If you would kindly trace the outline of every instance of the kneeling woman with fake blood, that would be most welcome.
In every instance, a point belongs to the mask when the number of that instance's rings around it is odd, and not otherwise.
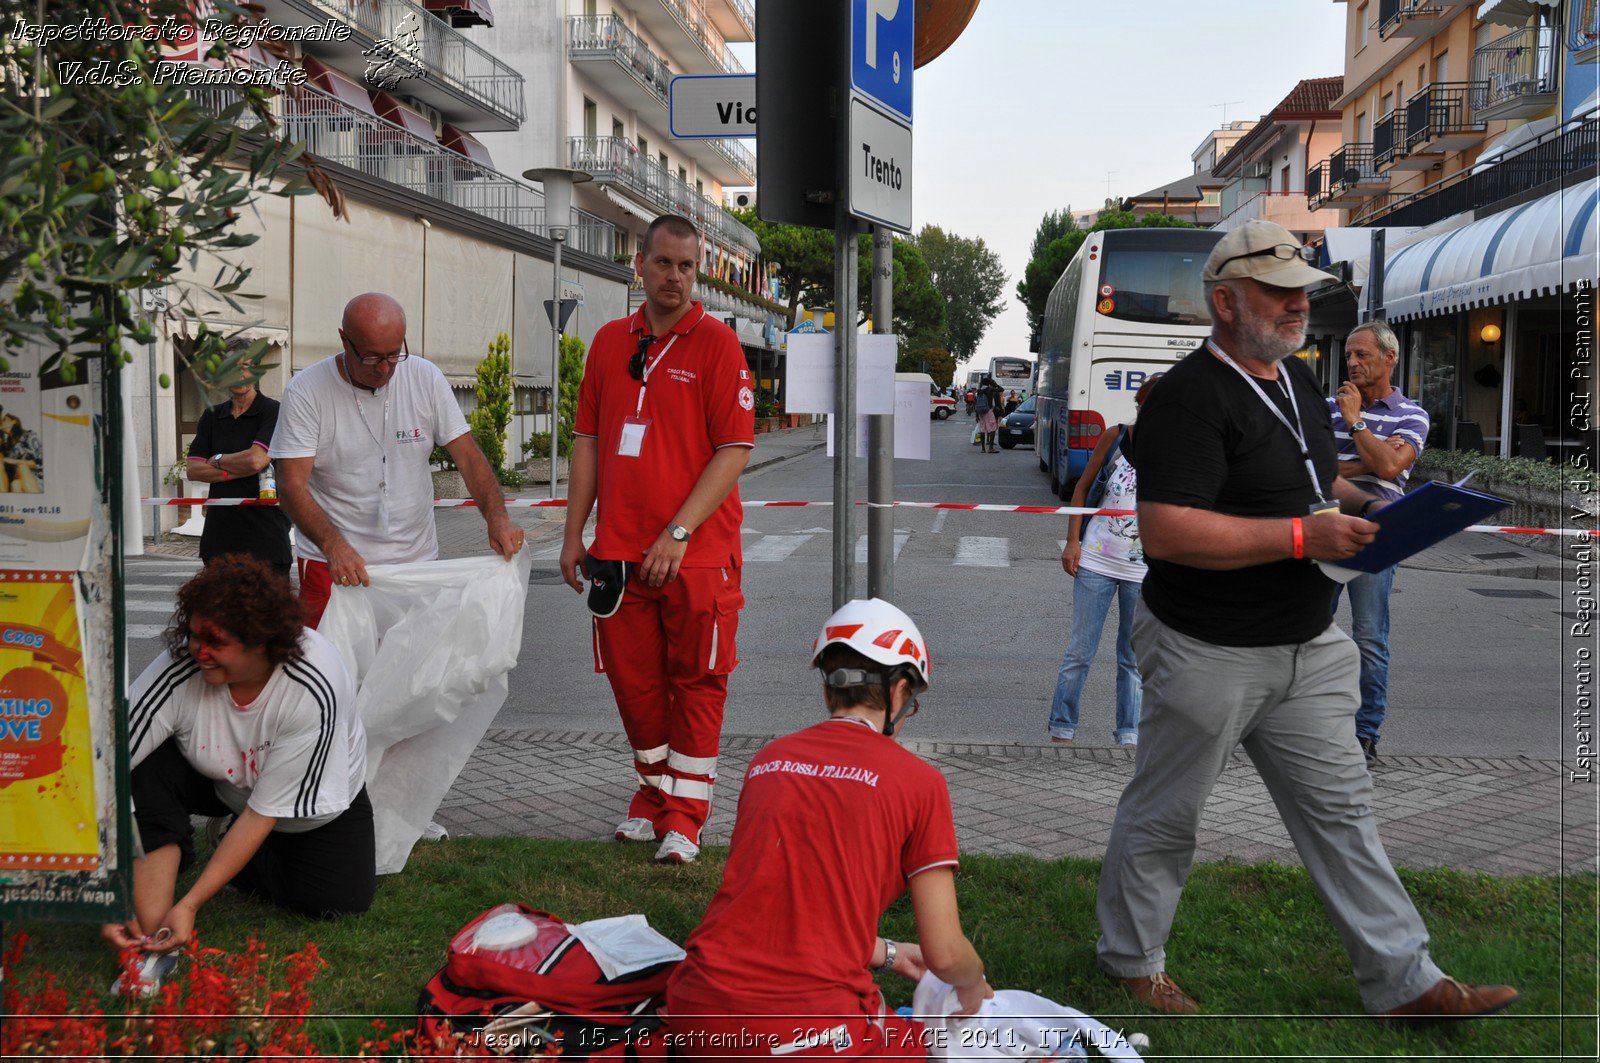
[[[134,864],[134,920],[105,925],[103,935],[118,948],[141,946],[153,954],[171,953],[191,939],[200,908],[227,884],[298,914],[322,917],[365,912],[375,890],[374,820],[365,788],[366,738],[356,713],[356,684],[331,642],[303,625],[301,608],[288,583],[259,560],[233,555],[216,559],[180,588],[173,625],[165,634],[167,651],[147,668],[129,691],[133,809],[143,853]],[[177,878],[196,857],[190,815],[211,817],[208,832],[216,846],[192,886],[178,898]]]

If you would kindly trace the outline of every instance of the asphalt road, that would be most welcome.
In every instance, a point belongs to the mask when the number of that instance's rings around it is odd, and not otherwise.
[[[919,622],[933,656],[933,683],[910,733],[915,737],[973,742],[1045,743],[1049,698],[1070,625],[1072,582],[1058,564],[1065,517],[903,509],[896,512],[895,600]],[[1560,705],[1562,584],[1401,569],[1394,591],[1390,713],[1380,751],[1393,754],[1560,757],[1565,749],[1568,720]],[[830,508],[749,508],[745,521],[745,610],[737,642],[741,664],[731,681],[725,729],[731,735],[772,735],[807,725],[822,713],[820,693],[806,658],[831,599],[831,512]],[[580,597],[561,585],[548,545],[534,566],[522,655],[497,727],[620,732],[606,680],[593,672],[589,622]],[[987,456],[970,444],[970,418],[933,424],[933,461],[896,463],[897,499],[1047,505],[1054,502],[1031,446]],[[138,670],[158,652],[154,636],[171,610],[171,592],[196,562],[143,559],[131,563],[131,665]],[[832,464],[820,450],[752,472],[740,484],[746,500],[829,500]],[[1109,745],[1112,739],[1115,616],[1111,616],[1088,682],[1078,744]],[[859,548],[858,594],[866,588],[864,542]],[[534,542],[557,531],[555,521],[534,529]]]

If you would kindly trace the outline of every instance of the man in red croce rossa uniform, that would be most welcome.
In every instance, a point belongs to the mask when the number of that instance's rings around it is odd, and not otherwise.
[[[962,1015],[972,1014],[990,995],[982,961],[961,928],[954,881],[957,844],[947,786],[938,770],[899,745],[899,734],[918,707],[915,695],[926,687],[930,664],[926,645],[911,618],[887,601],[875,599],[848,602],[825,623],[811,654],[822,675],[828,720],[768,744],[753,758],[747,771],[724,878],[667,986],[665,1039],[678,1059],[783,1056],[913,1056],[922,1054],[921,1025],[888,1012],[872,974],[893,971],[915,981],[929,970],[956,989]],[[901,945],[877,935],[878,923],[888,906],[909,889],[920,941]]]
[[[656,861],[687,864],[698,856],[701,827],[709,816],[728,678],[737,663],[735,636],[743,598],[740,579],[742,510],[736,486],[753,446],[753,390],[747,364],[735,333],[690,297],[701,257],[699,235],[688,219],[669,215],[655,219],[634,262],[646,294],[640,311],[602,326],[594,339],[580,390],[561,566],[566,583],[581,591],[596,562],[628,566],[620,605],[593,620],[596,670],[607,674],[633,751],[639,785],[615,834],[619,840],[659,841]],[[598,498],[594,543],[585,551],[583,527]]]

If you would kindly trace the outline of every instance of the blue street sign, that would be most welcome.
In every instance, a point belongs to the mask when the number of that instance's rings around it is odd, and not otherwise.
[[[914,64],[914,0],[851,0],[851,82],[853,90],[909,124],[912,120],[912,76]]]

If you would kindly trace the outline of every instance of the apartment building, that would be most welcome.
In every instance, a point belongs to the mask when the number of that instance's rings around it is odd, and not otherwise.
[[[1394,324],[1402,340],[1401,388],[1431,411],[1434,445],[1540,458],[1570,456],[1594,443],[1587,412],[1594,404],[1592,289],[1597,279],[1596,165],[1600,134],[1600,17],[1592,0],[1337,0],[1348,7],[1344,91],[1336,101],[1343,141],[1307,175],[1307,206],[1328,218],[1329,248],[1340,245],[1347,277],[1374,261],[1383,268],[1363,283],[1351,317],[1382,317]],[[1371,230],[1383,230],[1382,252],[1372,252]]]
[[[611,227],[617,260],[630,265],[650,221],[666,212],[690,217],[706,236],[698,295],[709,310],[733,324],[755,365],[781,331],[774,291],[761,267],[758,238],[724,207],[726,191],[755,185],[757,165],[749,142],[737,139],[677,139],[671,133],[668,104],[671,78],[681,75],[727,75],[747,72],[728,45],[754,41],[755,15],[752,0],[525,0],[496,8],[496,24],[486,37],[494,50],[529,78],[531,96],[547,102],[520,129],[484,136],[485,144],[514,171],[555,166],[581,169],[593,178],[575,188],[574,203]],[[632,306],[642,301],[642,291],[635,287]]]
[[[516,387],[507,458],[521,458],[521,442],[547,419],[553,334],[543,308],[555,282],[542,193],[489,150],[483,138],[515,130],[543,105],[515,66],[476,39],[499,13],[479,0],[258,0],[262,16],[284,26],[340,25],[342,39],[297,42],[292,55],[308,76],[306,85],[280,90],[272,106],[283,135],[305,143],[307,153],[328,173],[344,197],[347,218],[336,218],[322,198],[262,196],[237,225],[260,238],[235,259],[254,270],[244,289],[257,296],[235,308],[216,298],[202,298],[197,314],[208,323],[271,341],[268,360],[278,364],[261,382],[266,394],[281,395],[290,375],[339,350],[337,329],[343,305],[354,294],[375,289],[393,294],[408,310],[408,351],[437,363],[470,409],[475,368],[498,333],[509,335]],[[185,453],[205,404],[221,397],[205,395],[190,376],[174,371],[174,342],[170,337],[144,351],[129,406],[139,433],[143,485],[160,494],[161,479]],[[616,264],[614,227],[577,209],[563,261],[563,293],[583,300],[566,331],[590,338],[603,322],[627,312],[631,269]],[[219,110],[233,101],[226,88],[195,88],[197,103]],[[217,264],[203,261],[177,283],[213,278]],[[260,52],[234,52],[229,63],[266,63]],[[173,374],[170,391],[153,386],[158,372]],[[400,62],[384,71],[375,60],[387,56]]]
[[[1108,206],[1132,213],[1139,217],[1154,213],[1168,214],[1202,226],[1212,226],[1220,219],[1222,188],[1226,182],[1212,173],[1216,164],[1256,123],[1248,120],[1237,120],[1210,131],[1191,154],[1192,171],[1189,175],[1132,196],[1108,202]]]
[[[1313,159],[1322,160],[1341,144],[1340,111],[1332,106],[1342,92],[1343,77],[1303,79],[1267,114],[1240,137],[1212,164],[1212,176],[1222,181],[1219,222],[1212,227],[1227,231],[1252,219],[1266,219],[1281,225],[1306,242],[1321,237],[1326,218],[1311,211],[1306,200],[1305,179]]]

